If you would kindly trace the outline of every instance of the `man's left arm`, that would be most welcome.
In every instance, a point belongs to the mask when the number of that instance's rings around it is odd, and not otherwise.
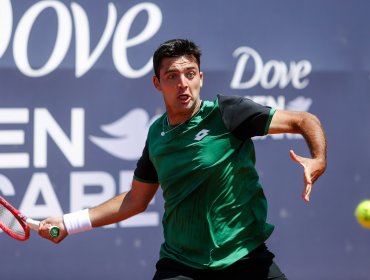
[[[326,163],[327,147],[325,133],[318,118],[312,114],[307,112],[296,112],[280,110],[277,110],[273,116],[269,127],[268,134],[289,133],[301,134],[306,141],[312,157],[310,158],[306,158],[295,154],[293,150],[290,151],[290,155],[292,159],[302,165],[304,169],[304,178],[305,186],[301,197],[307,202],[309,201],[313,183],[323,174],[326,168]]]

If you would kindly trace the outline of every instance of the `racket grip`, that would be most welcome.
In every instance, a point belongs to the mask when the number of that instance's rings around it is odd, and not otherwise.
[[[36,231],[38,231],[39,227],[40,221],[34,220],[30,218],[27,218],[26,221],[27,225],[32,229]],[[52,226],[49,231],[50,236],[54,238],[58,237],[60,232],[60,229],[58,227],[54,226]]]
[[[40,222],[40,221],[35,220],[28,218],[26,220],[27,225],[32,229],[36,231],[38,231],[39,226]]]

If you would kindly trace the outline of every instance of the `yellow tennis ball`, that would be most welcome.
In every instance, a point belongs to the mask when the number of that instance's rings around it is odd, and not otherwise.
[[[364,201],[360,202],[356,208],[355,213],[355,217],[356,217],[359,224],[365,228],[370,229],[370,200],[362,200]]]

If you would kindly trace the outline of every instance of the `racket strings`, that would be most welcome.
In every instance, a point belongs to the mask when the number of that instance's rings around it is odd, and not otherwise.
[[[16,235],[24,237],[26,234],[24,229],[21,224],[15,217],[12,212],[11,212],[5,207],[1,204],[0,205],[0,222],[2,225],[3,226],[7,228],[11,231],[15,233]]]

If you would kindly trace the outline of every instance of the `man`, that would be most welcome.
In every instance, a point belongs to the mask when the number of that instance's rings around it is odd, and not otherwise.
[[[251,137],[277,133],[299,133],[303,135],[311,152],[312,158],[301,157],[290,151],[291,158],[304,167],[304,181],[303,200],[309,201],[312,185],[326,169],[326,139],[319,120],[311,114],[304,112],[292,112],[274,109],[257,104],[245,98],[232,96],[218,96],[215,101],[201,101],[200,94],[203,82],[203,74],[200,70],[200,62],[201,50],[192,41],[177,39],[162,43],[154,54],[153,60],[155,75],[152,80],[155,87],[162,94],[167,111],[153,123],[149,130],[144,150],[135,170],[131,189],[96,207],[68,214],[62,217],[45,219],[40,226],[40,235],[50,239],[48,231],[52,224],[61,228],[61,235],[51,241],[57,243],[64,239],[67,235],[121,221],[145,210],[161,184],[165,203],[165,212],[163,217],[164,237],[165,241],[162,245],[154,279],[286,279],[284,275],[273,261],[274,255],[267,249],[265,242],[273,230],[273,226],[266,223],[267,203],[254,166],[255,154]]]

